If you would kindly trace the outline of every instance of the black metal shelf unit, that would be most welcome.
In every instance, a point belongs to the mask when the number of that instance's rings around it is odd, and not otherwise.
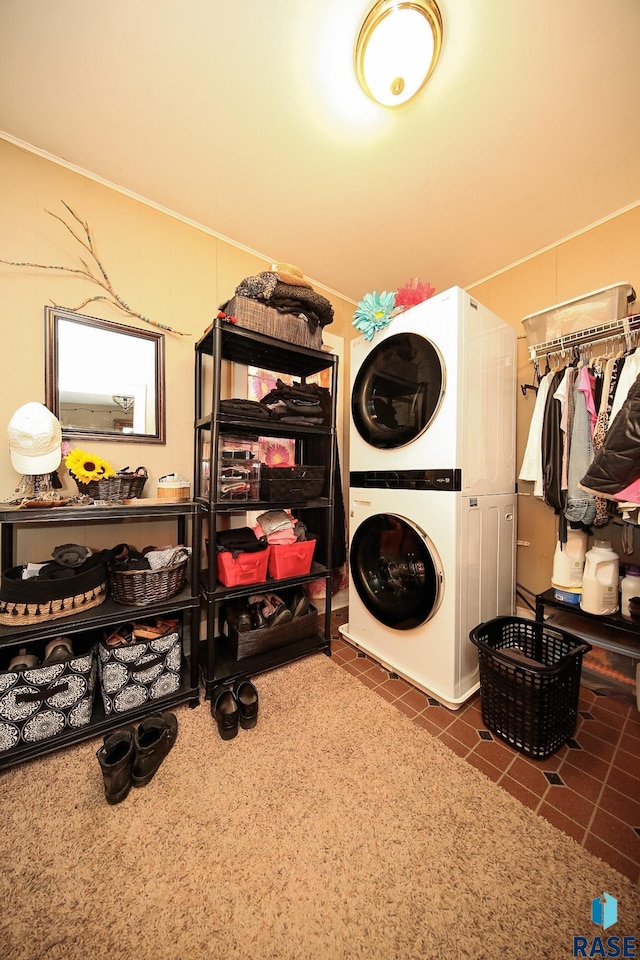
[[[594,651],[584,656],[582,668],[582,681],[597,692],[632,703],[640,710],[640,623],[627,620],[619,613],[608,615],[594,615],[584,611],[579,606],[556,599],[554,590],[550,589],[536,596],[536,620],[563,629],[589,642]]]
[[[334,472],[337,460],[336,443],[337,356],[327,352],[300,346],[238,326],[217,318],[195,346],[195,399],[194,498],[202,510],[201,594],[206,612],[206,637],[200,657],[207,696],[216,684],[263,672],[320,650],[330,655],[332,548],[334,510]],[[217,533],[221,526],[246,524],[246,513],[290,508],[300,517],[312,509],[314,518],[321,517],[320,544],[309,574],[280,580],[269,579],[261,582],[228,587],[219,582],[217,570]],[[228,501],[221,498],[218,479],[218,463],[221,442],[226,436],[256,440],[260,436],[294,439],[297,464],[324,464],[326,471],[322,495],[306,500],[264,500]],[[262,592],[274,592],[318,580],[325,579],[324,617],[317,620],[323,625],[315,637],[306,637],[281,647],[241,659],[236,658],[221,628],[221,607],[227,601]],[[270,420],[233,418],[219,411],[221,399],[229,392],[234,369],[253,366],[280,374],[292,375],[304,384],[311,375],[329,370],[331,401],[331,419],[328,425],[283,424]]]
[[[99,606],[61,618],[43,619],[43,623],[18,626],[0,625],[0,648],[18,648],[32,644],[42,644],[63,634],[70,637],[79,634],[100,636],[104,630],[130,620],[171,613],[181,619],[183,640],[191,642],[189,654],[183,653],[180,688],[174,693],[122,713],[105,716],[100,699],[99,690],[95,691],[91,721],[85,726],[64,730],[54,736],[32,743],[22,743],[8,751],[0,752],[0,768],[8,767],[55,751],[71,744],[94,738],[112,729],[140,719],[148,714],[187,702],[194,708],[199,702],[199,634],[200,600],[199,593],[200,571],[198,545],[200,538],[200,510],[195,502],[147,502],[141,499],[134,504],[115,504],[107,506],[56,507],[37,509],[26,509],[10,506],[0,508],[1,539],[0,560],[2,571],[13,567],[17,526],[52,524],[61,526],[94,522],[122,524],[133,522],[162,520],[175,523],[178,542],[192,544],[190,566],[186,585],[180,593],[166,600],[143,606],[135,606],[118,603],[109,597]],[[191,533],[187,539],[187,523]]]
[[[594,615],[584,611],[578,605],[565,603],[555,597],[553,588],[536,596],[536,620],[541,622],[545,621],[563,628],[580,636],[590,643],[613,653],[640,655],[640,625],[623,618],[620,613],[609,615]]]

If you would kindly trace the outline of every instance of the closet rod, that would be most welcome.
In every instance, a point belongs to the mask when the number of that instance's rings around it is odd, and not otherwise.
[[[628,338],[631,331],[640,329],[640,314],[633,315],[606,323],[600,324],[534,345],[529,346],[529,354],[532,361],[549,355],[561,353],[583,344],[591,344],[613,339],[624,337]]]

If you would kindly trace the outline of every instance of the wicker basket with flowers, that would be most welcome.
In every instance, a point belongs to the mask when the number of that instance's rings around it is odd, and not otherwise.
[[[99,457],[81,450],[73,450],[65,457],[65,463],[81,494],[85,494],[95,500],[113,501],[140,498],[142,493],[148,475],[145,467],[139,467],[131,473],[127,466],[117,473],[109,462]]]

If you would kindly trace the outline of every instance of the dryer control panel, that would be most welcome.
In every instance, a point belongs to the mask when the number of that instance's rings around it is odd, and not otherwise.
[[[461,469],[400,470],[381,470],[351,471],[350,476],[350,487],[364,489],[387,489],[420,490],[458,492],[462,490]]]

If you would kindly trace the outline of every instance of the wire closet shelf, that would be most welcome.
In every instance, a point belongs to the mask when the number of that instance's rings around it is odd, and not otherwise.
[[[640,329],[640,312],[629,316],[597,325],[567,334],[563,336],[529,346],[529,354],[531,362],[557,355],[564,356],[585,347],[592,348],[595,344],[624,340],[627,350],[632,349],[634,336]]]

